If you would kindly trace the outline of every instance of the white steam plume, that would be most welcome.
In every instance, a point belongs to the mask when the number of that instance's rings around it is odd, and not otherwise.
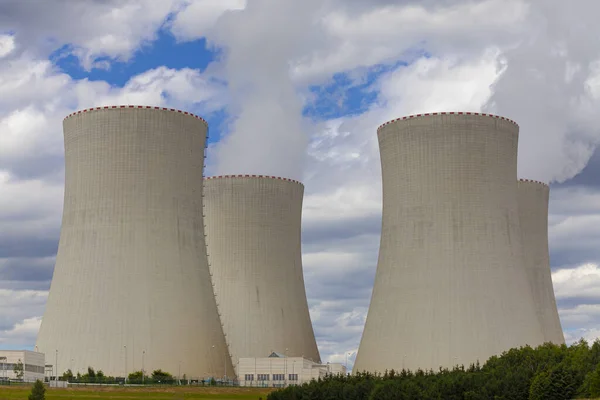
[[[523,37],[521,43],[504,53],[501,67],[507,67],[493,87],[493,94],[485,108],[490,111],[501,114],[517,121],[520,126],[519,176],[548,181],[562,182],[576,175],[584,168],[600,141],[600,127],[594,119],[600,108],[599,90],[594,88],[593,78],[600,72],[595,66],[600,56],[600,27],[597,23],[597,17],[600,13],[600,2],[593,0],[579,0],[573,3],[556,0],[532,1],[529,15],[530,35]]]
[[[317,34],[317,29],[313,27],[313,15],[318,8],[314,0],[305,1],[283,0],[254,0],[242,11],[228,13],[219,20],[212,40],[225,49],[225,66],[232,102],[229,109],[234,118],[230,132],[216,146],[216,173],[221,174],[256,174],[275,175],[298,179],[302,177],[310,124],[302,116],[303,103],[291,79],[289,62],[307,39]]]

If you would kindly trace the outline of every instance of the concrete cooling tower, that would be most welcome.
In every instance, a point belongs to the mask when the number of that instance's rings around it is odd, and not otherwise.
[[[521,236],[517,198],[517,157],[518,125],[505,118],[477,113],[432,113],[401,118],[382,125],[378,130],[383,182],[383,212],[379,258],[370,307],[353,371],[383,372],[387,369],[434,369],[485,361],[490,357],[516,346],[541,344],[543,340],[525,270],[522,266]]]
[[[518,183],[518,198],[520,221],[524,254],[524,264],[533,295],[536,310],[544,335],[544,341],[559,344],[565,343],[554,294],[549,258],[548,237],[548,219],[549,187],[541,182],[520,179]]]
[[[65,191],[62,227],[56,263],[48,300],[37,342],[39,351],[44,352],[59,374],[68,369],[84,372],[90,366],[111,376],[121,376],[143,368],[147,371],[158,369],[191,377],[221,376],[232,368],[213,292],[206,253],[203,225],[202,180],[207,125],[205,121],[186,112],[156,107],[128,106],[112,106],[79,111],[64,119],[65,159]]]
[[[303,194],[303,184],[289,179],[263,176],[238,175],[206,178],[204,182],[205,218],[208,254],[218,307],[235,368],[240,357],[265,357],[274,351],[291,356],[303,356],[316,361],[320,361],[309,313],[305,291],[301,255],[301,218]]]

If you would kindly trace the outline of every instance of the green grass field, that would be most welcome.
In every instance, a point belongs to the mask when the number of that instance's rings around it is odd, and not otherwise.
[[[80,387],[67,389],[53,388],[46,388],[46,400],[81,400],[112,399],[133,400],[137,399],[156,400],[212,399],[227,400],[257,400],[261,398],[265,400],[267,395],[272,389],[264,388],[219,388],[197,387],[156,387],[134,388],[112,387]],[[28,386],[0,386],[0,400],[27,399],[32,387]]]

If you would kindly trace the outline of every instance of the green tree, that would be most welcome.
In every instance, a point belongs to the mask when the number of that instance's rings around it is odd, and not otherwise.
[[[567,367],[561,363],[554,368],[547,372],[542,372],[536,375],[533,380],[530,389],[529,400],[567,400],[572,398],[575,393],[577,388],[574,384],[575,378],[575,374]]]
[[[586,378],[588,385],[589,395],[593,397],[600,397],[600,363],[598,363],[598,364],[594,371],[590,373],[587,379]]]
[[[170,373],[160,370],[162,369],[157,369],[152,372],[152,379],[157,382],[160,383],[171,383],[174,381],[173,377]]]
[[[62,377],[64,381],[70,382],[74,377],[73,373],[72,373],[71,369],[69,369],[63,373]]]
[[[141,370],[139,371],[135,371],[129,374],[128,377],[128,381],[131,383],[141,383],[144,376],[142,371]]]
[[[45,388],[43,382],[40,380],[36,380],[35,384],[33,386],[31,393],[28,397],[28,400],[45,400]]]
[[[14,365],[13,372],[15,373],[16,377],[18,380],[22,380],[24,376],[24,367],[22,362],[20,358],[17,363]]]

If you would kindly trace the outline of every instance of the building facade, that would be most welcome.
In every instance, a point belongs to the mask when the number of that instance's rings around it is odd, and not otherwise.
[[[68,369],[83,373],[89,367],[103,371],[106,376],[122,377],[134,371],[161,369],[175,375],[179,373],[192,377],[222,376],[232,368],[214,296],[206,254],[203,223],[202,185],[207,126],[204,120],[186,112],[156,107],[136,106],[112,106],[80,111],[66,117],[63,123],[65,144],[65,193],[62,225],[56,264],[46,307],[37,341],[39,350],[49,355],[59,375]]]
[[[323,378],[329,374],[333,375],[346,374],[346,368],[343,364],[333,363],[321,364],[302,357],[290,357],[277,353],[273,353],[268,357],[254,357],[250,358],[240,357],[238,361],[238,379],[240,386],[265,387],[285,387],[291,385],[300,385],[315,379]]]
[[[484,362],[491,356],[521,345],[539,345],[544,341],[524,267],[517,193],[517,163],[518,127],[514,122],[501,117],[470,113],[435,113],[406,117],[386,123],[378,129],[383,185],[382,233],[376,276],[368,315],[353,371],[382,372],[393,369],[434,369]]]
[[[522,179],[518,183],[519,214],[524,252],[524,263],[536,308],[536,312],[543,329],[544,341],[559,344],[565,343],[556,303],[551,275],[548,241],[548,222],[549,186],[540,182]]]
[[[0,381],[11,380],[15,380],[27,382],[33,382],[38,379],[43,381],[45,376],[45,357],[44,353],[25,350],[0,350]]]
[[[204,184],[205,218],[208,254],[217,302],[234,366],[240,357],[259,357],[274,351],[293,357],[303,357],[319,363],[320,359],[310,318],[305,289],[301,255],[301,216],[304,185],[290,179],[261,176],[239,175],[206,178]]]

